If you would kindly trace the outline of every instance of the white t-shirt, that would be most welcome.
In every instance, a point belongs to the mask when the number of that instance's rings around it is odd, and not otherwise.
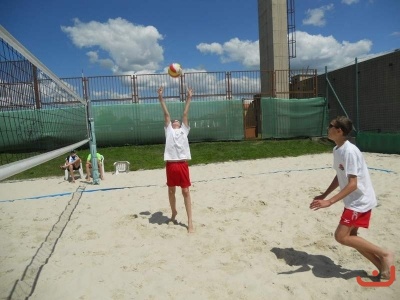
[[[67,157],[68,163],[72,164],[70,163],[73,163],[79,158],[78,155],[75,155],[74,157],[71,155],[70,155]]]
[[[359,149],[353,144],[347,141],[340,147],[338,149],[336,145],[333,149],[333,154],[334,158],[333,167],[336,171],[340,189],[343,189],[348,183],[348,175],[355,175],[357,178],[357,189],[344,198],[344,204],[346,208],[359,212],[366,212],[368,211],[377,205],[377,201],[368,170],[367,165]]]
[[[171,122],[165,128],[164,126],[166,139],[164,155],[164,161],[169,161],[190,160],[191,156],[188,139],[188,135],[191,127],[187,127],[183,122],[180,129],[173,129]]]

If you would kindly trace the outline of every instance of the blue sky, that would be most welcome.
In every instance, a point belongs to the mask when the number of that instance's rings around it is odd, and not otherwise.
[[[114,0],[110,1],[98,0],[43,0],[39,1],[25,0],[2,0],[0,14],[0,24],[29,50],[35,56],[59,77],[79,77],[83,72],[85,76],[143,73],[163,73],[171,62],[179,62],[186,72],[195,71],[234,71],[259,69],[258,26],[258,0]],[[393,51],[400,47],[400,0],[295,0],[295,9],[297,57],[291,60],[291,69],[317,68],[320,74],[327,65],[330,71],[354,63],[355,56],[361,60]]]

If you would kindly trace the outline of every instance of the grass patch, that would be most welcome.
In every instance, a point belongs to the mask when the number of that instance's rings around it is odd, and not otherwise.
[[[293,157],[310,154],[327,153],[332,151],[333,143],[324,139],[294,139],[290,140],[257,140],[230,142],[217,142],[195,143],[190,144],[192,159],[189,165],[205,164],[229,161],[248,160],[277,157]],[[145,170],[163,168],[165,164],[163,160],[164,144],[156,145],[127,146],[119,147],[98,148],[98,152],[105,156],[105,172],[114,172],[114,162],[119,161],[130,161],[131,170]],[[7,180],[17,180],[38,178],[58,176],[62,177],[64,171],[60,170],[59,166],[64,163],[65,158],[68,154],[64,155],[23,172],[8,178]],[[78,149],[78,153],[84,164],[89,153],[88,149]]]

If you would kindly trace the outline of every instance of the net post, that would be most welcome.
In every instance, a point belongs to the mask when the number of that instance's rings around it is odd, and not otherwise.
[[[89,135],[90,137],[89,142],[91,157],[92,170],[93,184],[97,185],[100,184],[99,168],[97,158],[97,150],[95,132],[94,121],[92,109],[92,105],[90,99],[87,99],[88,117],[89,131]],[[88,173],[87,176],[89,175]]]

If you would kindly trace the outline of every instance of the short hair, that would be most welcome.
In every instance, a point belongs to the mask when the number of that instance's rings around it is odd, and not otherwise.
[[[69,153],[73,154],[71,153],[76,153],[76,150],[73,150]]]
[[[334,122],[335,127],[340,128],[345,136],[348,136],[351,132],[353,128],[353,124],[351,120],[348,118],[344,116],[337,116],[336,118],[331,121]]]

